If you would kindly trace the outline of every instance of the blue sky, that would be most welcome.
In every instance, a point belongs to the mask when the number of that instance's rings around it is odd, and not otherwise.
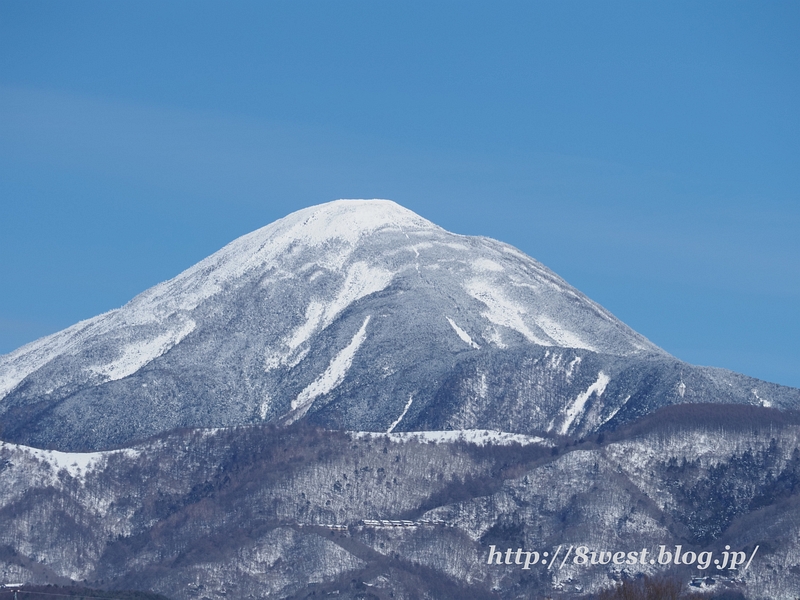
[[[691,363],[723,367],[800,388],[800,3],[794,2],[246,2],[0,2],[0,353],[120,305],[142,290],[174,275],[239,236],[305,206],[339,198],[391,198],[449,230],[501,239],[532,255],[663,348]]]

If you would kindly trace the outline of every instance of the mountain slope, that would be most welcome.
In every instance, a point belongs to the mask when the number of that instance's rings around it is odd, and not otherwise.
[[[238,239],[175,278],[149,289],[121,308],[80,323],[0,358],[0,421],[4,440],[67,450],[98,450],[180,427],[212,427],[264,422],[291,423],[301,419],[329,428],[369,431],[484,428],[523,433],[584,434],[628,421],[667,403],[692,401],[749,403],[788,407],[800,405],[800,392],[719,370],[697,368],[683,364],[646,340],[535,260],[496,240],[452,234],[388,200],[343,200],[304,209]]]

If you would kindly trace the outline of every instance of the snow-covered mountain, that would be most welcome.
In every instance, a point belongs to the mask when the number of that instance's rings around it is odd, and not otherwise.
[[[0,357],[0,423],[4,440],[63,450],[99,450],[181,427],[213,427],[270,422],[289,424],[301,419],[327,428],[378,432],[459,429],[488,429],[524,434],[581,435],[629,421],[662,405],[679,402],[737,402],[782,407],[800,406],[800,392],[721,370],[687,366],[652,344],[535,260],[507,244],[486,238],[455,235],[388,200],[341,200],[301,210],[238,239],[181,274],[140,294],[125,306],[80,323]]]

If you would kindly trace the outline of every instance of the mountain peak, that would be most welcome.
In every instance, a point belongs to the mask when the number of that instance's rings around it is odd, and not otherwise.
[[[156,311],[192,310],[202,302],[221,291],[244,276],[274,271],[285,272],[289,278],[296,267],[309,265],[295,265],[298,256],[311,255],[312,261],[327,269],[340,270],[347,264],[360,242],[380,231],[392,233],[408,239],[409,233],[432,232],[445,232],[442,228],[390,200],[340,199],[296,211],[268,225],[240,237],[171,280],[154,287],[134,299],[132,303],[146,303],[148,311],[154,311],[153,302],[162,306]]]
[[[179,427],[213,427],[262,422],[284,423],[303,418],[324,427],[353,430],[494,429],[519,433],[585,433],[653,406],[699,395],[701,385],[722,399],[730,386],[715,383],[705,374],[692,381],[690,371],[534,259],[501,241],[450,233],[389,200],[339,200],[301,210],[237,239],[174,278],[143,292],[124,306],[37,341],[0,358],[0,420],[9,439],[70,449],[106,447]],[[754,401],[754,384],[746,383],[736,401]],[[781,394],[758,387],[758,395],[780,405]],[[677,392],[681,371],[686,380],[683,396]]]
[[[409,229],[421,229],[440,230],[441,228],[393,201],[384,199],[339,199],[297,211],[257,231],[273,235],[278,232],[292,233],[296,239],[301,239],[313,244],[325,243],[334,237],[354,244],[360,237],[388,227],[400,230]]]

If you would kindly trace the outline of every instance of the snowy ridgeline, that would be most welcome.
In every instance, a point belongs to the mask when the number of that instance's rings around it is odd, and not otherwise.
[[[507,446],[513,444],[527,445],[536,444],[551,447],[553,442],[541,437],[489,430],[472,429],[467,430],[428,431],[387,433],[373,432],[346,432],[354,439],[386,439],[395,443],[413,442],[431,444],[465,442],[480,446],[495,445]],[[0,453],[6,451],[18,456],[22,455],[38,462],[46,464],[56,473],[65,470],[71,477],[83,477],[89,472],[105,465],[109,457],[119,455],[134,459],[139,457],[144,450],[140,447],[98,452],[65,452],[41,449],[23,445],[0,441]],[[216,435],[232,428],[210,428],[201,430],[205,437]]]
[[[96,468],[104,466],[110,456],[121,455],[131,459],[136,458],[141,454],[141,450],[133,448],[109,451],[81,453],[39,449],[32,447],[0,441],[0,455],[9,452],[14,455],[29,458],[42,464],[48,465],[54,474],[65,470],[72,477],[80,478]]]
[[[474,444],[479,446],[492,445],[509,445],[514,444],[527,445],[536,444],[550,447],[554,445],[553,441],[540,437],[492,430],[478,429],[421,431],[384,433],[374,432],[349,432],[353,439],[387,439],[393,442],[401,443],[410,441],[431,444],[462,442]]]

